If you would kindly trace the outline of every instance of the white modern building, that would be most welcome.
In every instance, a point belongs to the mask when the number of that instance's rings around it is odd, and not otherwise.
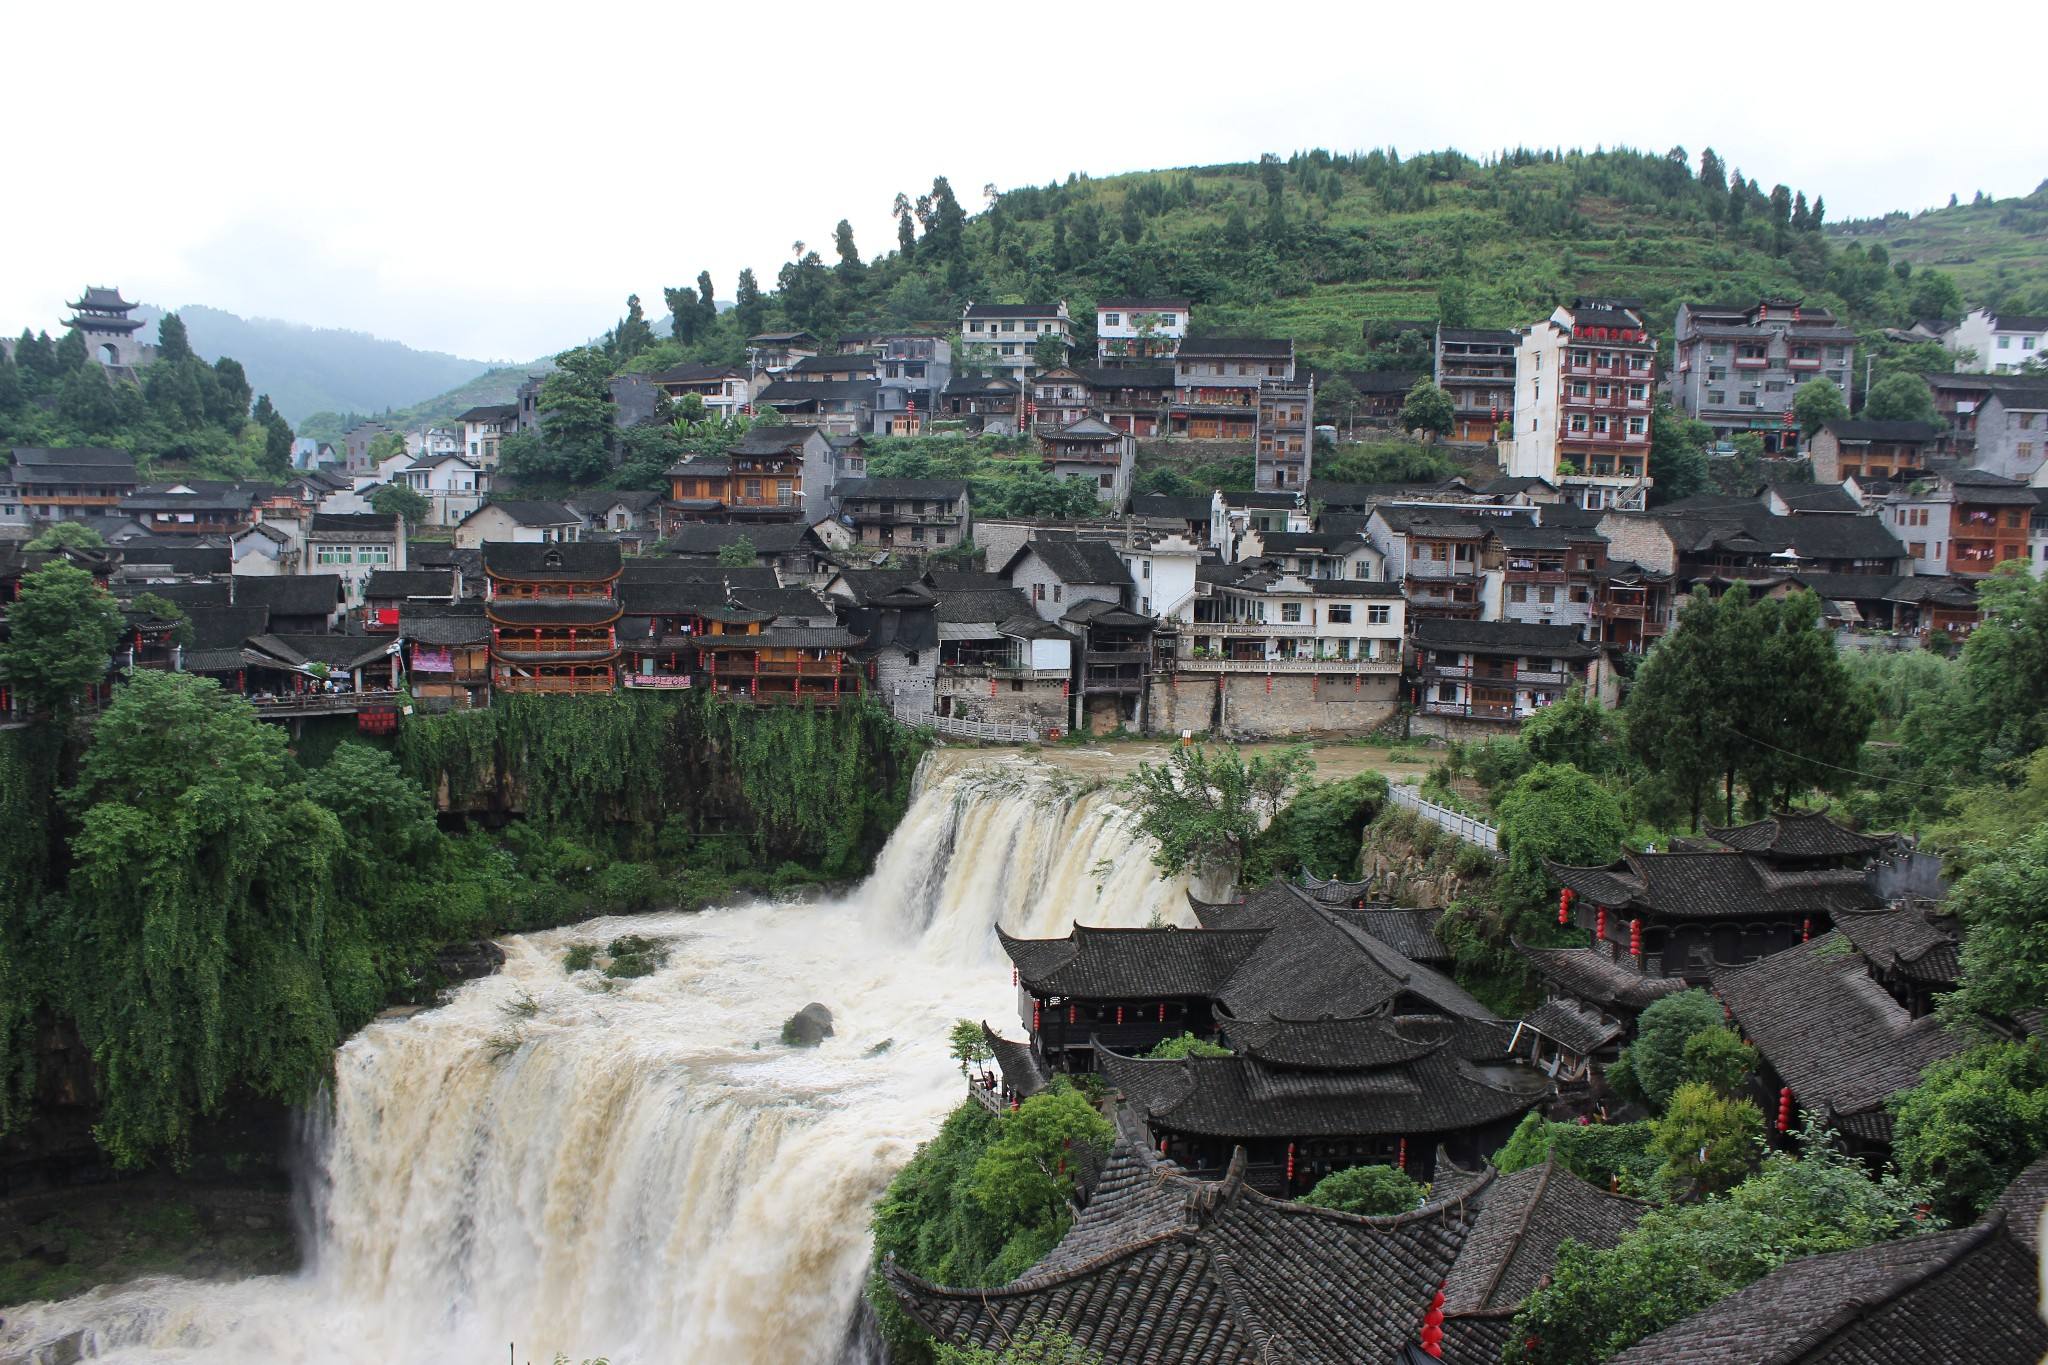
[[[1153,366],[1172,363],[1190,323],[1191,302],[1184,298],[1119,298],[1099,301],[1096,308],[1097,358],[1102,367]]]
[[[1557,309],[1549,319],[1522,330],[1516,354],[1514,434],[1505,471],[1508,476],[1543,478],[1559,488],[1569,502],[1587,509],[1642,510],[1651,484],[1649,459],[1656,345],[1638,308],[1621,301],[1580,299]]]
[[[1944,342],[1952,351],[1973,353],[1974,361],[1970,368],[1989,373],[2017,373],[2028,361],[2048,357],[2048,316],[1998,315],[1987,309],[1979,308],[1968,313],[1957,326],[1945,335]]]

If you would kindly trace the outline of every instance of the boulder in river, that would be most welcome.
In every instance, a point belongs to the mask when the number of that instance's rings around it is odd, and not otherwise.
[[[817,1002],[810,1002],[783,1024],[780,1041],[789,1046],[814,1047],[834,1034],[832,1015],[828,1008]]]
[[[474,940],[444,945],[435,956],[435,971],[443,981],[451,984],[492,975],[502,967],[505,961],[505,952],[497,943],[487,940]]]

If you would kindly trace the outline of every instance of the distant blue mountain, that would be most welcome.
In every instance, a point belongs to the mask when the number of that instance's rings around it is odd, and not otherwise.
[[[493,368],[488,363],[422,350],[360,332],[307,326],[270,319],[248,319],[199,304],[177,308],[195,351],[209,361],[227,355],[242,363],[254,392],[269,394],[275,407],[295,425],[318,411],[373,413],[411,406],[467,383]],[[144,304],[136,314],[149,320],[151,337],[164,309]]]

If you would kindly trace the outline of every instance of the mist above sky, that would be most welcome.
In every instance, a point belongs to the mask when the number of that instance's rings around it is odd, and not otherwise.
[[[1108,5],[1075,12],[791,3],[776,6],[443,4],[149,6],[116,2],[15,8],[0,42],[0,88],[10,92],[9,207],[0,222],[0,332],[59,327],[65,302],[87,283],[119,285],[129,298],[364,331],[478,359],[529,360],[602,332],[635,291],[658,314],[663,290],[709,269],[722,299],[746,265],[768,286],[797,239],[829,256],[833,226],[844,216],[870,259],[895,243],[890,201],[946,174],[966,208],[983,208],[982,187],[1255,159],[1262,151],[1551,147],[1715,148],[1732,170],[1824,197],[1831,221],[2031,191],[2048,173],[2048,128],[2010,82],[1976,83],[1959,54],[1995,32],[2001,52],[2036,51],[2048,29],[2039,5],[1957,3],[1932,12],[1725,4],[1709,18],[1668,8],[1545,10],[1522,5],[1376,6]]]

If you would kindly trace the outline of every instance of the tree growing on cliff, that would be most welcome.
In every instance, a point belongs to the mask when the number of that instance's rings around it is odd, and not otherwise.
[[[61,717],[69,716],[88,687],[105,679],[123,618],[110,595],[86,572],[65,561],[54,561],[24,577],[19,595],[8,611],[9,636],[0,646],[0,660],[12,684],[35,709]]]
[[[1176,749],[1163,764],[1141,763],[1120,788],[1135,810],[1142,830],[1156,842],[1152,860],[1166,874],[1240,877],[1254,838],[1278,810],[1290,791],[1312,776],[1314,764],[1307,747],[1297,746],[1247,758],[1234,746],[1218,748],[1190,745]]]

